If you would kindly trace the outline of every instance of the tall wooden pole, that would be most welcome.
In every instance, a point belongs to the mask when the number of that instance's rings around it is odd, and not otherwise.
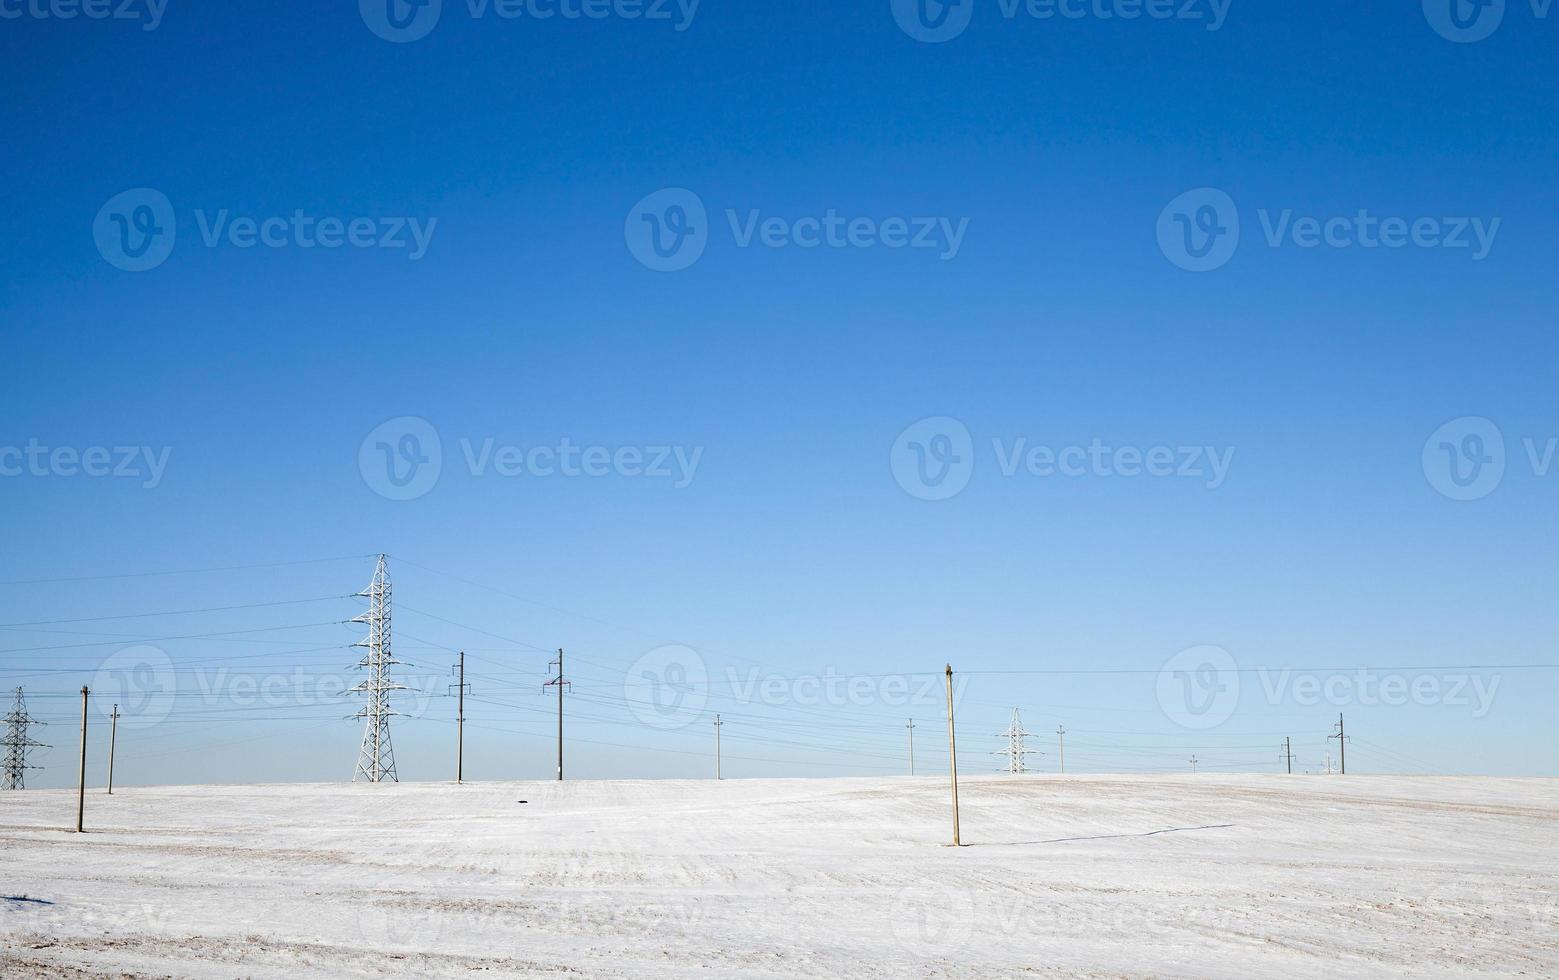
[[[909,751],[909,775],[914,777],[914,736],[913,734],[915,726],[912,718],[910,718],[907,724]]]
[[[1340,762],[1341,774],[1346,775],[1346,739],[1344,725],[1344,717],[1340,712],[1338,727],[1338,735],[1340,754]]]
[[[558,653],[558,665],[559,669],[558,682],[558,721],[557,744],[557,765],[558,781],[564,781],[563,733],[565,675],[563,662],[564,652],[560,647]]]
[[[80,760],[78,786],[78,809],[76,825],[76,832],[83,832],[84,826],[84,810],[85,782],[87,759],[87,749],[88,703],[89,689],[85,685],[81,690],[82,704],[80,735]]]
[[[953,816],[953,846],[961,846],[959,821],[958,785],[953,693],[953,672],[949,663],[946,668],[947,705]]]
[[[460,651],[459,658],[457,725],[457,785],[463,781],[463,704],[466,685],[464,679],[465,653]]]
[[[720,730],[723,724],[720,715],[717,713],[714,723],[715,732],[716,766],[716,777],[717,781],[723,779],[721,768],[721,753]]]
[[[543,691],[549,687],[556,687],[558,699],[557,738],[557,781],[564,781],[564,745],[563,741],[564,727],[564,697],[565,689],[569,683],[566,679],[564,671],[564,650],[559,648],[556,663],[558,670],[557,676],[547,681],[543,686]]]
[[[108,795],[112,795],[113,789],[114,760],[115,756],[117,721],[119,714],[117,710],[117,704],[114,704],[111,716],[111,730],[110,753],[108,768],[107,791]]]

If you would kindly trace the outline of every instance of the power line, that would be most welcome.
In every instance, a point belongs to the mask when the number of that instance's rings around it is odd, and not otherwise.
[[[197,639],[212,639],[239,635],[300,629],[318,628],[326,626],[343,625],[353,621],[349,620],[336,620],[317,623],[269,627],[198,634],[175,635],[137,638],[139,642],[153,643]],[[0,655],[25,652],[45,652],[54,650],[73,649],[115,645],[120,639],[98,642],[22,648],[10,648],[0,649]]]
[[[119,579],[212,573],[283,567],[287,567],[371,558],[376,557],[372,555],[354,555],[337,557],[278,562],[158,571],[151,571],[24,580],[0,581],[0,586],[15,586],[45,584],[52,584]]]
[[[123,620],[130,619],[231,611],[294,605],[343,599],[352,597],[340,595],[302,599],[179,610],[102,616],[86,618],[49,620],[4,624],[0,624],[0,629],[19,630],[26,627]]]

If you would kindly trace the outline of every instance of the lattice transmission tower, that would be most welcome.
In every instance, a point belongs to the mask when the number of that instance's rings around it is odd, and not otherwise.
[[[1030,750],[1025,747],[1025,739],[1030,735],[1023,728],[1019,709],[1015,708],[1009,728],[1006,732],[1000,733],[998,737],[1007,739],[1007,747],[992,754],[1008,756],[1008,761],[1004,771],[1015,774],[1019,774],[1028,772],[1025,759],[1028,754],[1043,754],[1035,750]]]
[[[22,686],[14,690],[14,700],[11,710],[4,718],[6,725],[4,734],[0,736],[0,746],[4,746],[4,790],[20,790],[25,788],[25,770],[43,768],[28,764],[28,753],[31,748],[48,746],[31,738],[28,731],[30,726],[46,724],[33,718],[27,713]]]
[[[366,704],[355,717],[365,719],[365,727],[353,781],[363,778],[370,782],[398,781],[389,728],[389,718],[395,714],[390,703],[390,693],[407,689],[392,680],[390,667],[401,663],[393,659],[391,648],[391,601],[392,585],[386,564],[386,556],[380,554],[371,585],[358,595],[369,600],[369,608],[350,622],[365,624],[368,628],[367,637],[353,645],[366,651],[357,666],[367,672],[366,678],[349,692],[365,694]]]

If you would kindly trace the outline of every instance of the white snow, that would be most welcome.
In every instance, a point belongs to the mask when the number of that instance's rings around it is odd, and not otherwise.
[[[979,777],[962,781],[964,848],[951,849],[948,790],[944,778],[257,786],[132,788],[88,793],[86,835],[73,834],[74,792],[29,790],[0,796],[0,976],[380,977],[470,976],[778,978],[1029,977],[1559,977],[1559,780],[1419,777],[1188,776]]]

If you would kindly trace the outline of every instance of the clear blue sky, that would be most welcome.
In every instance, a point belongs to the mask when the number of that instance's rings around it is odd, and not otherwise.
[[[938,707],[732,700],[728,668],[783,675],[1116,669],[1143,673],[972,675],[959,712],[970,767],[986,769],[1013,706],[1035,733],[1068,727],[1069,768],[1180,768],[1193,751],[1214,767],[1272,770],[1284,734],[1307,767],[1321,765],[1338,706],[1267,697],[1249,673],[1232,717],[1202,734],[1166,712],[1155,674],[1180,649],[1213,644],[1249,667],[1555,664],[1558,470],[1537,472],[1521,442],[1559,437],[1554,384],[1555,46],[1559,23],[1513,0],[1493,37],[1462,45],[1436,34],[1418,4],[1233,4],[1224,23],[1003,17],[997,0],[976,0],[968,30],[943,44],[920,43],[898,27],[888,3],[701,4],[686,31],[667,21],[479,18],[453,0],[425,39],[387,44],[351,2],[224,6],[171,1],[158,24],[26,16],[0,21],[7,235],[0,239],[0,313],[9,371],[0,392],[1,446],[170,448],[160,481],[27,472],[0,478],[0,580],[10,582],[391,554],[398,646],[425,688],[443,693],[453,648],[485,658],[468,707],[468,774],[544,777],[552,772],[545,649],[577,652],[580,714],[569,767],[577,776],[706,775],[715,710],[724,712],[728,775],[899,772],[911,713],[925,771],[937,769]],[[47,622],[341,596],[367,585],[371,559],[239,571],[0,586],[5,637],[0,666],[50,724],[35,786],[69,784],[76,738],[70,696],[119,650],[155,638],[177,677],[178,706],[156,725],[120,730],[125,782],[347,778],[359,735],[351,703],[247,708],[222,685],[307,663],[311,676],[348,677],[350,630],[351,600],[91,623]],[[1344,704],[1359,770],[1554,773],[1553,670],[1500,671],[1492,706]],[[1226,480],[1002,475],[992,440],[1052,446],[1233,447]],[[693,480],[472,475],[460,445],[678,446],[703,450]],[[437,219],[421,259],[399,249],[206,246],[202,221],[308,216]],[[965,227],[959,250],[740,246],[726,211],[746,217],[938,218]],[[1500,222],[1491,249],[1268,246],[1263,219],[1352,216]],[[643,727],[623,702],[625,669],[662,643],[697,648],[717,681],[692,725],[669,733]],[[1227,265],[1201,274],[1176,267],[1157,240],[1161,212],[1181,193],[1210,186],[1237,202],[1242,240]],[[428,421],[443,445],[441,478],[417,500],[386,500],[365,482],[358,451],[376,425],[407,415]],[[1490,418],[1507,444],[1504,480],[1480,500],[1453,501],[1425,477],[1424,443],[1444,422]],[[970,431],[975,469],[963,493],[929,502],[901,489],[889,456],[907,426],[945,415]],[[112,197],[152,187],[172,202],[178,244],[149,272],[121,272],[94,245],[94,219]],[[662,188],[688,188],[707,208],[707,250],[689,269],[653,272],[626,245],[636,203]],[[442,697],[394,728],[403,779],[447,777],[454,705]]]

